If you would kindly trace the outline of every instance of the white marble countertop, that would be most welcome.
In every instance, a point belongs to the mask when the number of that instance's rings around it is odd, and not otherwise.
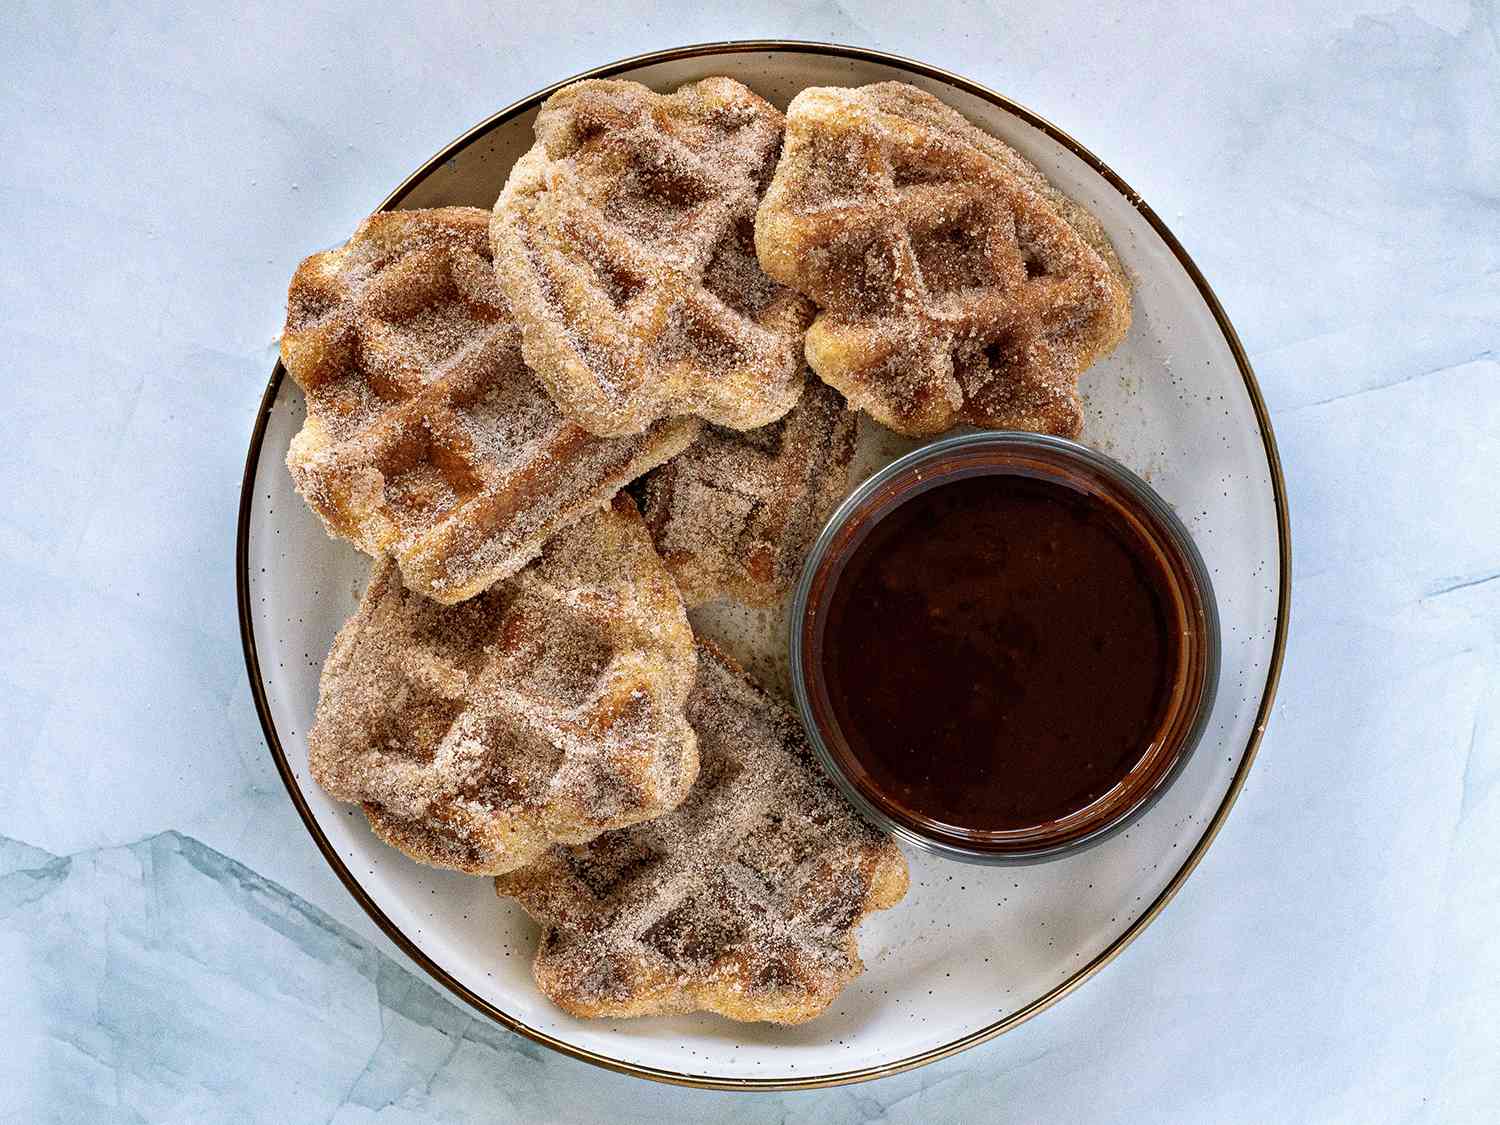
[[[0,599],[0,717],[12,734],[0,783],[0,979],[8,1036],[0,1061],[0,1120],[115,1121],[785,1121],[1493,1121],[1500,1098],[1500,323],[1500,22],[1494,2],[1425,7],[1079,4],[1064,12],[996,5],[734,4],[705,0],[661,5],[360,5],[339,16],[307,4],[273,4],[235,17],[162,5],[7,5],[0,18],[11,74],[1,113],[0,319],[16,348],[0,446],[0,555],[9,576]],[[336,241],[419,161],[478,119],[541,85],[609,59],[683,42],[766,36],[843,41],[921,58],[999,89],[1066,127],[1131,182],[1175,230],[1212,282],[1245,341],[1272,409],[1294,509],[1294,624],[1279,701],[1256,768],[1217,845],[1161,919],[1082,991],[1000,1040],[922,1070],[858,1087],[784,1096],[704,1093],[656,1086],[577,1064],[481,1021],[432,987],[372,925],[325,866],[298,821],[265,750],[245,680],[233,600],[232,553],[244,448],[275,349],[286,279],[304,252]]]

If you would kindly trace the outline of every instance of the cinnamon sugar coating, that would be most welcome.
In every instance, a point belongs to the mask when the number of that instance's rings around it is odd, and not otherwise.
[[[899,82],[855,88],[806,88],[789,104],[784,152],[756,220],[756,249],[765,273],[811,297],[821,309],[806,338],[806,357],[815,372],[879,422],[908,436],[938,433],[960,423],[1075,436],[1083,419],[1075,384],[1082,371],[1120,342],[1130,323],[1129,288],[1117,258],[1096,218],[1048,183],[1034,166],[931,95]]]
[[[643,514],[660,554],[690,607],[727,595],[749,606],[768,606],[792,588],[809,548],[828,515],[848,491],[848,471],[855,444],[857,420],[837,392],[810,375],[798,405],[778,422],[746,432],[710,427],[691,447],[645,477],[639,486]]]
[[[286,458],[295,485],[330,531],[372,555],[393,554],[406,585],[446,604],[467,598],[524,566],[554,532],[600,506],[630,480],[687,446],[699,429],[691,420],[669,420],[630,438],[600,439],[564,419],[523,361],[518,331],[490,266],[487,212],[471,207],[375,214],[363,222],[346,245],[307,258],[291,281],[282,362],[307,395],[308,417]]]
[[[891,839],[858,817],[812,760],[799,720],[715,648],[700,644],[698,681],[688,705],[702,761],[699,779],[685,802],[674,812],[579,846],[551,848],[536,862],[496,879],[497,893],[516,898],[544,928],[533,966],[538,985],[549,998],[577,1017],[616,1017],[707,1010],[738,1020],[795,1024],[816,1017],[862,969],[857,947],[857,929],[868,912],[893,906],[904,894],[909,880],[905,860]]]
[[[767,424],[790,410],[802,389],[802,339],[813,310],[804,297],[768,279],[757,264],[753,242],[754,215],[780,152],[783,116],[738,81],[706,78],[664,96],[630,81],[588,80],[568,86],[548,98],[536,120],[537,145],[517,162],[495,206],[491,229],[497,273],[520,321],[525,355],[567,417],[600,436],[639,433],[663,417],[692,413],[720,425],[744,430]]]
[[[475,874],[496,874],[532,860],[557,841],[577,842],[669,811],[685,798],[698,772],[697,740],[684,711],[697,668],[692,634],[680,599],[628,497],[624,496],[550,540],[536,562],[465,603],[445,607],[403,588],[390,561],[377,562],[357,613],[341,630],[325,664],[309,750],[312,775],[335,799],[361,803],[377,835],[417,860]]]

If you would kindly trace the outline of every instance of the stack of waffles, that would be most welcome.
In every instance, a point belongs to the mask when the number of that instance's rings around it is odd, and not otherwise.
[[[544,994],[573,1015],[617,1017],[708,1009],[734,1019],[798,1023],[818,1015],[859,971],[859,923],[904,896],[908,871],[896,844],[858,816],[817,768],[798,717],[690,624],[689,608],[718,601],[765,607],[786,598],[818,529],[846,492],[859,426],[923,436],[963,424],[1077,433],[1077,376],[1129,327],[1129,289],[1099,224],[1011,150],[932,97],[902,85],[803,90],[785,115],[737,81],[711,77],[664,95],[627,81],[582,81],[553,94],[536,119],[536,146],[515,164],[492,212],[464,206],[377,214],[342,246],[307,258],[292,278],[281,358],[307,399],[307,419],[287,454],[295,486],[331,532],[374,558],[365,596],[328,654],[309,745],[312,774],[333,797],[360,805],[378,837],[421,862],[488,877],[540,923],[534,977]]]

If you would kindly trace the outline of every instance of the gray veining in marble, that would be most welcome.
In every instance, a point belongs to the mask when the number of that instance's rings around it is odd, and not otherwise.
[[[0,793],[0,987],[9,1035],[0,1057],[0,1121],[783,1121],[1493,1121],[1500,1098],[1500,263],[1500,18],[1495,3],[1266,5],[703,3],[684,4],[309,5],[7,4],[0,13],[8,82],[0,113],[0,321],[12,351],[0,432],[0,723],[9,735]],[[855,1088],[793,1095],[710,1094],[653,1086],[574,1063],[475,1018],[431,987],[365,918],[308,842],[266,755],[243,677],[231,575],[235,505],[251,418],[274,355],[285,281],[303,253],[336,240],[421,159],[478,119],[540,85],[606,60],[675,43],[752,36],[828,39],[895,50],[973,77],[1057,120],[1114,166],[1169,222],[1214,284],[1251,354],[1274,416],[1294,507],[1294,628],[1279,703],[1259,762],[1217,845],[1160,922],[1076,996],[1000,1040],[923,1070]]]

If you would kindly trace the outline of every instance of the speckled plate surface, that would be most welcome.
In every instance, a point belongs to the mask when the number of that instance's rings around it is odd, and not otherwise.
[[[496,899],[489,881],[420,867],[375,840],[359,811],[330,801],[308,777],[305,737],[316,706],[319,668],[336,630],[353,610],[369,566],[352,548],[331,539],[295,494],[282,461],[305,412],[301,394],[277,367],[252,438],[241,505],[237,564],[242,628],[251,682],[270,748],[314,841],[374,920],[443,985],[493,1018],[558,1050],[644,1077],[696,1085],[804,1087],[865,1079],[929,1061],[999,1033],[1049,1005],[1103,966],[1161,910],[1207,848],[1243,782],[1270,708],[1285,642],[1289,549],[1284,492],[1269,422],[1243,351],[1205,281],[1167,229],[1123,182],[1067,134],[996,94],[927,66],[850,48],[783,42],[685,48],[610,65],[594,74],[632,78],[662,90],[716,73],[740,79],[782,107],[802,87],[901,79],[929,90],[1023,153],[1102,220],[1134,281],[1134,323],[1125,343],[1081,381],[1088,416],[1083,441],[1113,455],[1150,481],[1187,523],[1212,573],[1224,630],[1220,690],[1204,741],[1168,794],[1128,831],[1078,855],[1029,867],[978,868],[912,853],[912,888],[904,903],[867,921],[860,946],[868,968],[823,1017],[799,1028],[736,1025],[709,1015],[614,1022],[578,1022],[549,1005],[528,975],[535,930],[519,908]],[[491,118],[426,163],[385,202],[390,207],[493,203],[513,160],[528,148],[541,91]],[[709,614],[699,624],[713,631],[736,623]],[[886,454],[866,441],[866,469]]]

